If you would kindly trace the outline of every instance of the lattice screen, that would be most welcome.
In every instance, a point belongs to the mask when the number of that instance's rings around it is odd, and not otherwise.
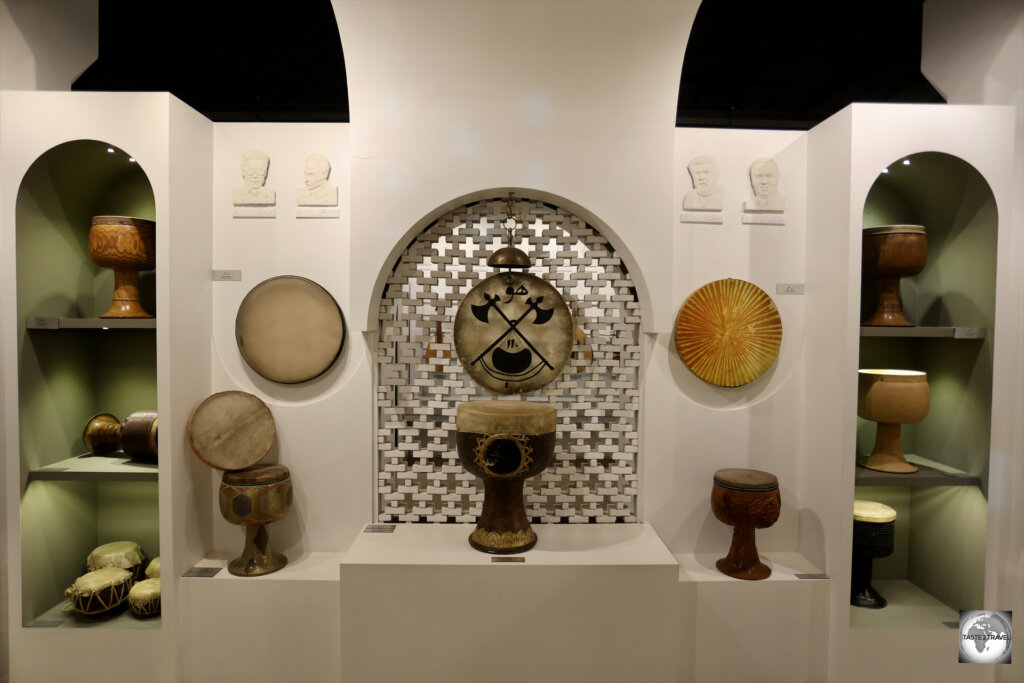
[[[479,281],[496,271],[486,266],[487,255],[503,245],[504,233],[500,227],[508,209],[504,197],[463,206],[433,223],[405,250],[388,281],[379,307],[379,340],[376,348],[378,427],[378,519],[382,522],[476,522],[483,498],[482,482],[462,468],[455,450],[455,411],[459,401],[497,398],[472,382],[455,355],[451,322],[464,295]],[[525,481],[527,513],[533,522],[606,523],[636,521],[640,347],[640,312],[632,280],[606,240],[579,217],[546,203],[521,200],[514,206],[524,225],[515,245],[530,255],[535,265],[528,272],[546,279],[561,292],[574,315],[577,341],[569,364],[554,382],[525,399],[553,402],[559,410],[555,460],[543,474]]]

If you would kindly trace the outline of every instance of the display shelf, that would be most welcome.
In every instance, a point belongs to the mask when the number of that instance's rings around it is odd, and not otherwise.
[[[159,615],[148,617],[136,617],[130,613],[126,605],[120,607],[108,616],[88,616],[70,612],[64,612],[64,608],[70,604],[68,600],[64,600],[59,603],[32,621],[25,625],[29,628],[56,628],[123,629],[157,629],[161,627],[161,619]]]
[[[26,328],[30,330],[41,330],[90,329],[100,330],[117,329],[150,329],[155,330],[157,326],[157,318],[85,318],[63,317],[26,317]]]
[[[881,609],[870,609],[850,606],[850,625],[854,628],[883,629],[949,629],[951,622],[955,626],[960,618],[958,612],[909,581],[905,580],[874,580],[871,585],[888,601],[888,605]]]
[[[861,326],[860,331],[860,337],[930,338],[949,338],[961,340],[981,340],[986,338],[988,332],[986,328],[972,327],[925,326],[903,327],[887,327]]]
[[[108,455],[84,454],[56,462],[44,467],[30,470],[28,474],[28,481],[158,481],[158,463],[133,459],[120,452]]]
[[[801,554],[796,552],[759,553],[761,561],[772,569],[772,574],[762,581],[749,583],[758,584],[767,582],[814,580],[828,580],[828,576]],[[679,564],[679,580],[696,582],[741,581],[720,572],[715,566],[718,559],[724,556],[728,549],[724,547],[721,553],[677,553],[673,555]]]
[[[227,569],[228,563],[237,556],[237,553],[223,552],[215,552],[209,554],[195,565],[194,569],[219,569],[217,573],[211,576],[193,576],[186,573],[184,578],[196,580],[210,578],[220,581],[231,580],[270,582],[281,581],[339,581],[339,567],[346,555],[345,553],[323,552],[304,552],[295,556],[285,553],[288,558],[288,564],[276,572],[259,577],[243,577],[232,575]],[[243,534],[239,533],[239,551],[242,546]],[[273,539],[273,530],[271,526],[270,532]]]
[[[868,469],[860,466],[856,466],[855,485],[860,486],[911,486],[915,487],[936,486],[975,486],[980,487],[982,482],[980,476],[968,473],[946,465],[912,454],[906,454],[906,459],[920,468],[918,472],[904,474],[884,472]]]

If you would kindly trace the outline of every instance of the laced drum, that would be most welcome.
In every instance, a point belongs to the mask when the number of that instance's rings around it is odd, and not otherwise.
[[[144,573],[147,578],[160,578],[160,557],[158,556],[152,560],[146,568]]]
[[[528,520],[523,499],[523,483],[526,478],[537,475],[550,464],[554,453],[556,421],[556,408],[550,404],[518,401],[475,401],[458,404],[456,418],[456,445],[460,461],[469,472],[483,479],[485,493],[482,513],[469,539],[471,546],[483,552],[499,554],[516,553],[528,550],[536,544],[537,537]]]
[[[761,580],[771,575],[771,569],[760,561],[755,542],[755,529],[770,527],[779,519],[781,503],[778,481],[775,475],[759,470],[736,468],[726,468],[715,472],[711,502],[712,510],[716,518],[734,528],[732,542],[727,556],[717,561],[716,566],[722,573],[735,578],[747,580]]]
[[[138,580],[145,560],[145,554],[137,543],[130,541],[117,541],[96,547],[87,557],[86,566],[89,571],[112,567],[124,569],[131,573],[133,581]]]
[[[117,608],[126,599],[133,582],[131,573],[124,569],[113,567],[108,567],[91,571],[80,577],[65,591],[65,595],[71,602],[68,610],[91,616],[103,614]]]
[[[127,597],[129,609],[135,616],[142,617],[157,615],[161,610],[161,582],[159,577],[144,580],[132,585]]]

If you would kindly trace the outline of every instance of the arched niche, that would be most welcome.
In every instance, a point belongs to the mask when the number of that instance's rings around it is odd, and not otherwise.
[[[875,564],[875,576],[880,579],[908,581],[950,608],[950,615],[963,604],[977,604],[984,600],[988,474],[992,416],[993,358],[992,340],[997,322],[995,318],[998,217],[996,201],[988,182],[975,167],[955,155],[925,150],[892,160],[879,174],[867,194],[863,208],[863,228],[907,224],[925,227],[929,254],[924,268],[917,276],[901,278],[900,295],[903,311],[915,328],[862,327],[858,366],[926,371],[931,397],[928,415],[919,423],[902,425],[902,446],[909,459],[918,464],[977,477],[978,485],[914,485],[858,486],[856,496],[886,503],[898,511],[896,552]],[[857,417],[857,454],[862,457],[872,452],[876,431],[875,423]],[[875,309],[876,283],[862,277],[861,321]],[[861,613],[853,609],[850,622],[855,626],[872,625]]]
[[[491,396],[471,381],[456,357],[451,326],[460,301],[477,282],[495,271],[486,266],[487,256],[504,243],[500,224],[507,214],[507,190],[492,190],[456,206],[446,205],[397,255],[375,299],[377,340],[374,352],[377,429],[377,517],[380,521],[427,522],[473,522],[481,510],[482,485],[459,464],[454,445],[456,403]],[[526,509],[533,522],[611,523],[636,521],[639,412],[641,302],[627,267],[604,235],[574,211],[517,189],[513,208],[524,224],[516,243],[534,259],[531,273],[545,279],[559,290],[575,317],[576,344],[569,362],[555,382],[523,399],[549,401],[559,408],[555,462],[541,475],[526,481]]]
[[[75,139],[45,151],[30,165],[19,185],[15,205],[16,267],[19,359],[18,380],[21,505],[22,618],[25,625],[47,625],[48,621],[68,619],[58,609],[64,601],[64,590],[81,574],[85,558],[96,545],[116,540],[135,540],[151,558],[159,554],[158,492],[157,481],[70,480],[28,476],[44,468],[60,468],[59,462],[87,453],[81,434],[90,416],[107,411],[122,420],[133,411],[157,409],[155,329],[103,329],[98,322],[91,329],[38,327],[37,320],[78,319],[87,324],[109,308],[113,286],[113,272],[95,265],[89,255],[88,238],[93,215],[125,215],[154,220],[156,214],[153,188],[146,174],[129,152],[103,141]],[[158,314],[155,303],[156,271],[142,272],[140,288],[147,311]]]

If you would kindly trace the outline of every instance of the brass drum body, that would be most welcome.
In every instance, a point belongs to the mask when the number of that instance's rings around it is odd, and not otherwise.
[[[89,251],[93,262],[100,266],[113,269],[115,278],[111,309],[98,317],[105,318],[153,318],[142,306],[139,295],[139,271],[155,269],[155,222],[144,219],[120,216],[97,216],[92,218],[89,240]]]
[[[458,405],[456,421],[456,445],[460,461],[472,474],[484,480],[484,502],[480,518],[469,540],[472,547],[484,552],[499,554],[525,552],[536,544],[537,538],[528,520],[523,499],[523,481],[543,471],[553,459],[555,439],[555,408],[549,404],[508,401],[478,401]]]
[[[247,470],[224,473],[221,481],[219,499],[221,513],[226,520],[246,527],[246,539],[242,554],[228,564],[230,573],[241,576],[249,576],[267,574],[279,570],[287,564],[287,557],[272,550],[266,525],[283,518],[292,505],[293,497],[292,482],[288,468],[280,465],[258,465]]]
[[[761,580],[771,575],[771,569],[760,561],[755,542],[755,529],[770,527],[778,520],[781,508],[781,499],[776,476],[756,470],[725,469],[716,472],[712,489],[711,505],[713,513],[718,520],[734,528],[732,542],[728,555],[717,562],[716,567],[723,573],[731,577],[748,580]]]

